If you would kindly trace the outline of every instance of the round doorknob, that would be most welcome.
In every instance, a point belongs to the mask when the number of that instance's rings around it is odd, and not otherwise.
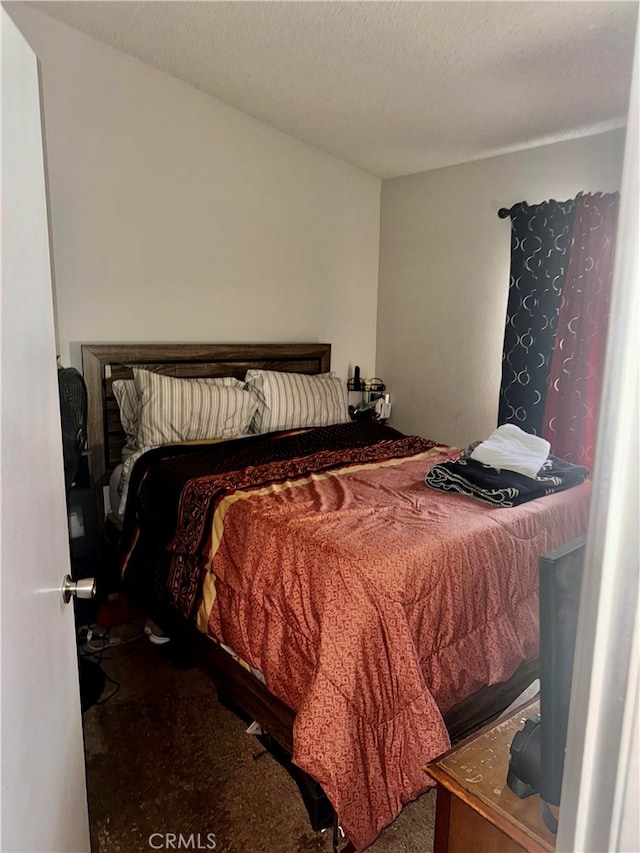
[[[68,603],[72,597],[83,599],[91,599],[95,597],[96,593],[96,582],[95,578],[83,578],[74,582],[70,575],[66,575],[63,580],[61,590],[64,602]]]

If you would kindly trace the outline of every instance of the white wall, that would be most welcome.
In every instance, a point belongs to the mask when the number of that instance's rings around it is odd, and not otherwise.
[[[22,4],[9,4],[8,10],[41,59],[59,348],[63,363],[79,363],[79,342],[158,341],[260,342],[327,341],[333,344],[333,367],[344,375],[358,362],[365,374],[374,372],[379,231],[380,180],[273,129],[139,61],[102,44]]]
[[[392,423],[402,429],[460,445],[485,435],[495,426],[504,318],[508,291],[510,222],[496,218],[500,206],[574,196],[580,190],[613,190],[619,186],[624,133],[618,131],[383,182],[380,215],[380,180],[273,129],[216,100],[25,5],[11,3],[8,9],[41,58],[47,147],[58,344],[63,363],[79,364],[80,341],[330,341],[333,345],[333,367],[346,377],[357,362],[366,376],[375,373],[386,381],[394,403]]]
[[[383,182],[381,212],[379,299],[376,373],[386,381],[393,403],[392,425],[406,432],[413,432],[460,446],[485,436],[496,427],[501,369],[501,359],[509,279],[510,249],[510,219],[499,220],[497,210],[523,200],[531,204],[551,198],[562,200],[574,197],[580,191],[611,191],[619,189],[625,131],[614,132],[556,144]]]

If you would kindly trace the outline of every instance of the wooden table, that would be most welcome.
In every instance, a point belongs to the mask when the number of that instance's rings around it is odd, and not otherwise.
[[[506,785],[511,742],[516,732],[522,728],[525,720],[539,713],[539,701],[535,700],[498,722],[490,724],[427,766],[426,772],[438,782],[436,812],[434,853],[552,853],[555,849],[555,837],[545,826],[541,817],[539,796],[535,795],[523,800],[517,798]]]

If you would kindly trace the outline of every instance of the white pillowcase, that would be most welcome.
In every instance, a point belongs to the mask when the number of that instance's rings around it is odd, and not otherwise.
[[[113,381],[112,386],[113,393],[119,407],[120,419],[123,429],[126,435],[126,443],[123,449],[123,459],[134,451],[138,449],[138,436],[141,404],[141,400],[133,379],[119,379]],[[245,383],[233,377],[220,377],[218,378],[203,378],[181,379],[185,382],[202,382],[206,384],[243,388]],[[152,373],[151,371],[145,371],[141,368],[135,368],[141,372]]]
[[[313,375],[250,369],[245,376],[246,387],[255,394],[258,404],[251,426],[252,432],[261,433],[303,427],[315,427],[350,421],[348,409],[347,385],[332,373]]]
[[[512,424],[506,424],[499,427],[484,441],[479,444],[470,454],[470,458],[495,468],[513,471],[534,479],[549,455],[550,449],[550,443],[542,438],[525,432],[517,426]]]
[[[248,433],[257,404],[256,398],[243,388],[243,384],[231,377],[209,380],[183,379],[134,368],[134,378],[135,388],[140,401],[140,408],[137,441],[138,447],[152,447],[175,442],[220,438],[231,438]]]
[[[114,380],[112,384],[113,393],[119,408],[121,424],[126,435],[126,446],[129,451],[137,449],[137,438],[139,423],[140,402],[135,387],[134,380]]]

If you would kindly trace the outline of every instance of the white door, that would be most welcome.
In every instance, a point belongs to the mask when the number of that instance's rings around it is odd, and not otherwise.
[[[63,604],[59,587],[69,565],[50,268],[37,58],[4,9],[2,14],[2,236],[1,409],[1,579],[2,747],[1,850],[5,853],[22,851],[79,853],[90,848],[73,608]]]

